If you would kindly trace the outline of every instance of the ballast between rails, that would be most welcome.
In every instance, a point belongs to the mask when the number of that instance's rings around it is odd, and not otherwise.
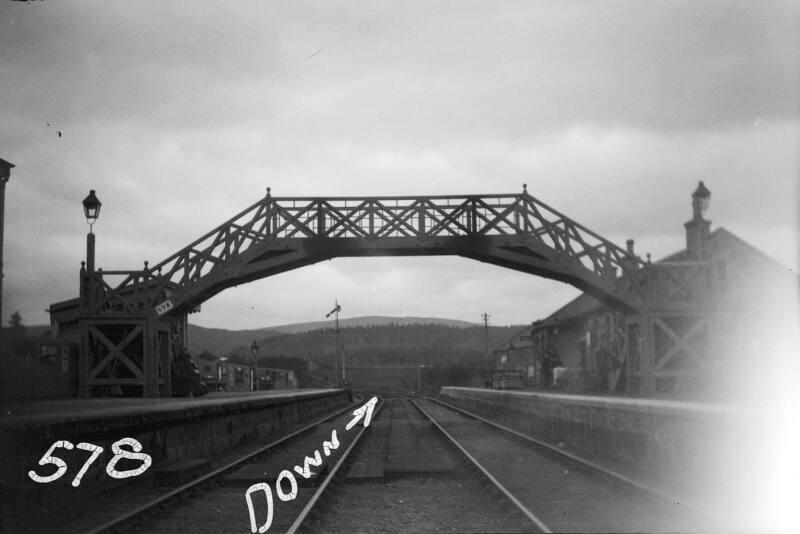
[[[346,450],[341,455],[335,464],[330,470],[309,501],[289,528],[286,534],[296,534],[309,516],[314,508],[321,499],[327,488],[328,488],[340,469],[348,459],[365,432],[367,426],[362,426]],[[384,403],[384,399],[379,396],[379,401],[375,408],[374,418],[378,415]]]
[[[415,401],[411,400],[412,404],[449,440],[451,444],[455,446],[493,485],[499,491],[542,532],[548,533],[552,532],[543,521],[534,514],[522,503],[498,480],[472,455],[454,438],[429,414]]]
[[[441,400],[429,397],[423,398],[446,407],[468,417],[479,421],[524,441],[549,450],[604,474],[612,478],[651,494],[666,501],[675,501],[676,497],[637,481],[618,472],[576,455],[550,444],[527,435]],[[697,513],[704,514],[703,509],[681,498],[680,500],[684,506],[691,509]]]

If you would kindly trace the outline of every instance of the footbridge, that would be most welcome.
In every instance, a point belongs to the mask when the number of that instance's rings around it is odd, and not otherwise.
[[[80,393],[88,397],[92,387],[111,384],[141,386],[146,397],[169,393],[169,364],[174,354],[186,348],[187,315],[210,298],[227,288],[337,257],[456,255],[571,284],[621,312],[626,327],[634,327],[645,361],[658,316],[702,317],[708,303],[704,263],[650,264],[532,196],[524,185],[521,193],[447,196],[351,197],[275,197],[268,188],[265,197],[159,263],[128,271],[104,271],[83,265],[80,274],[80,298],[50,306],[54,323],[80,337]],[[674,344],[682,343],[681,336],[673,333]]]

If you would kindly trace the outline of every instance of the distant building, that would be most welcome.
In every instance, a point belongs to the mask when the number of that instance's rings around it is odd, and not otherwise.
[[[57,398],[67,398],[75,395],[77,388],[78,345],[55,338],[50,331],[40,332],[41,328],[1,328],[0,333],[0,399],[7,400]]]
[[[198,367],[201,375],[212,390],[237,391],[260,391],[276,389],[295,389],[300,386],[294,370],[270,368],[240,363],[230,362],[221,358],[209,359],[201,358]]]
[[[534,385],[536,378],[536,360],[534,354],[531,333],[532,327],[529,326],[516,333],[493,350],[495,366],[492,370],[493,374],[494,386],[497,387],[496,378],[510,376],[510,372],[518,371],[522,385]]]
[[[630,329],[625,314],[584,293],[546,317],[534,322],[528,330],[495,351],[498,365],[515,366],[527,375],[536,374],[535,384],[542,387],[541,364],[548,344],[555,350],[567,369],[567,389],[571,391],[640,394],[643,374],[648,371],[654,375],[656,395],[689,396],[756,394],[757,390],[770,387],[765,368],[775,367],[775,339],[782,337],[782,329],[797,327],[787,323],[783,303],[798,298],[798,276],[725,228],[710,229],[710,221],[703,219],[703,206],[697,198],[710,199],[710,192],[701,181],[693,196],[693,218],[685,224],[686,248],[659,260],[656,264],[705,264],[709,296],[703,320],[694,322],[678,317],[655,317],[654,340],[656,359],[646,370],[639,358],[641,338]],[[628,240],[628,251],[633,254],[633,240]]]

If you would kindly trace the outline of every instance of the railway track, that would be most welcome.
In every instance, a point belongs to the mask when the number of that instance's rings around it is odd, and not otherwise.
[[[380,406],[374,400],[367,412],[364,398],[344,409],[320,419],[266,445],[228,462],[208,473],[126,510],[89,525],[79,522],[62,530],[88,533],[124,532],[170,533],[174,532],[243,533],[254,531],[286,532],[294,529],[293,522],[304,517],[313,506],[345,458],[350,454],[366,428],[364,424]],[[355,410],[362,413],[356,422]]]
[[[363,426],[367,418],[365,400],[312,424],[87,531],[94,532],[263,532],[468,532],[655,531],[688,532],[712,530],[703,514],[622,476],[433,399],[421,398],[414,400],[395,397],[372,404],[370,429]],[[355,418],[353,409],[361,406],[361,416]],[[316,455],[320,462],[303,465]]]
[[[387,399],[386,407],[356,457],[352,459],[349,471],[337,480],[335,490],[326,495],[323,509],[312,514],[299,531],[310,533],[345,533],[354,532],[377,533],[481,532],[540,532],[544,531],[488,477],[478,469],[473,469],[466,457],[453,447],[415,405],[406,398]]]
[[[414,403],[447,438],[457,448],[502,489],[541,531],[564,532],[691,532],[715,530],[708,517],[701,511],[671,499],[632,480],[595,464],[456,408],[432,399],[420,399]]]

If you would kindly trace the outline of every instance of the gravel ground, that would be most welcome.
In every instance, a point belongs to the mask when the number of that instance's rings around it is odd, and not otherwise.
[[[386,432],[372,432],[366,435],[353,463],[369,461],[372,478],[348,479],[335,485],[325,502],[324,511],[318,512],[310,525],[305,525],[305,532],[332,533],[403,533],[536,532],[535,527],[468,468],[458,452],[446,443],[431,424],[426,422],[407,400],[390,399],[379,417],[380,423],[389,426]],[[376,460],[382,463],[381,469],[374,469]]]
[[[419,477],[410,477],[383,482],[363,482],[340,486],[328,507],[328,511],[319,516],[319,523],[308,528],[306,532],[331,533],[475,533],[506,532],[533,532],[533,526],[522,526],[518,513],[505,506],[474,478],[448,479],[438,479]]]

